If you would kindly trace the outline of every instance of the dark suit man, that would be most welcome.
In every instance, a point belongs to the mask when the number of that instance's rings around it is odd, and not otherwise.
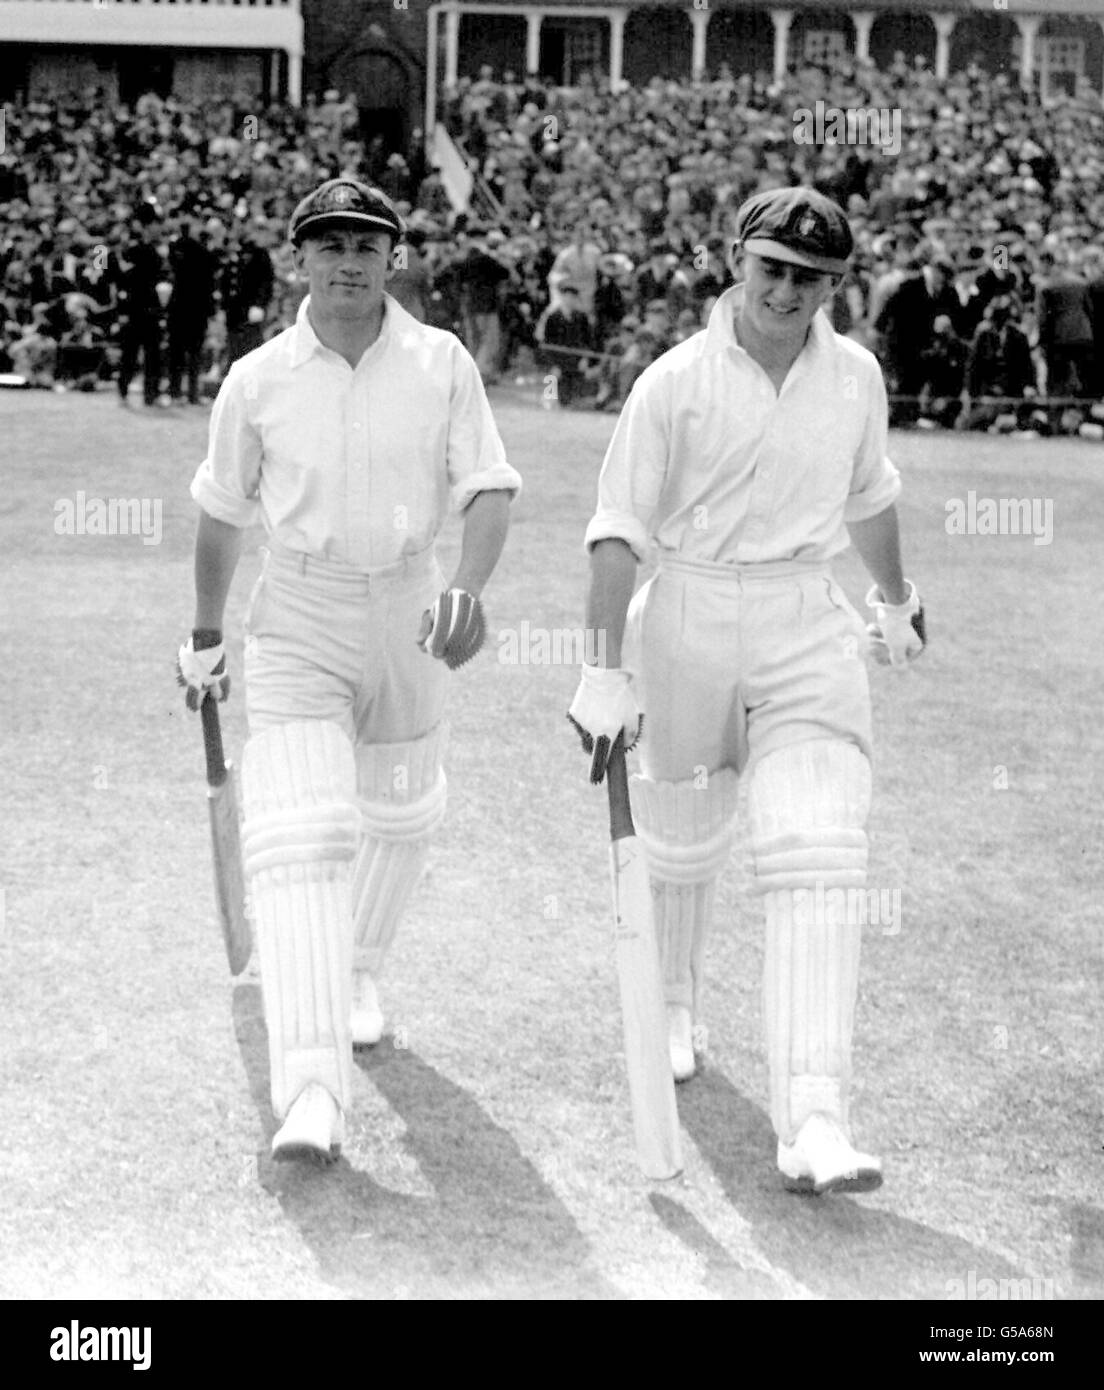
[[[168,312],[169,364],[169,391],[174,400],[180,396],[183,378],[187,378],[187,397],[190,404],[199,404],[200,358],[210,318],[213,312],[216,272],[215,257],[198,238],[197,220],[189,214],[183,219],[181,234],[170,246],[169,259],[173,292]]]
[[[875,319],[873,326],[881,341],[881,356],[889,381],[891,396],[917,398],[924,386],[926,371],[922,357],[933,346],[935,319],[943,314],[949,317],[954,331],[958,332],[963,307],[953,284],[954,268],[948,261],[936,260],[915,268],[889,293]],[[917,405],[914,399],[899,399],[891,403],[890,424],[911,425],[917,419]]]
[[[1071,269],[1057,265],[1052,255],[1045,253],[1040,259],[1042,278],[1037,287],[1036,308],[1040,345],[1047,364],[1047,394],[1049,398],[1086,396],[1091,393],[1092,364],[1094,340],[1092,300],[1088,284]],[[1061,407],[1055,407],[1060,416]]]
[[[150,204],[142,204],[135,216],[136,239],[120,259],[120,307],[123,318],[120,333],[120,357],[118,387],[121,404],[127,404],[129,386],[137,370],[139,356],[142,362],[144,404],[151,407],[157,403],[162,367],[162,345],[163,307],[157,286],[168,282],[168,269],[157,246],[158,218],[155,210]]]

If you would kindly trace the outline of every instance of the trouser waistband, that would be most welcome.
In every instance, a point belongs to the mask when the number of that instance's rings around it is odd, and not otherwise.
[[[795,560],[743,563],[725,563],[691,558],[674,552],[661,552],[658,561],[659,571],[698,575],[709,579],[766,580],[804,575],[830,574],[830,564],[824,560]]]
[[[284,547],[276,542],[270,541],[263,551],[267,554],[266,570],[287,577],[299,577],[322,582],[347,589],[351,592],[363,592],[379,584],[421,577],[431,572],[436,560],[435,550],[432,544],[417,552],[403,556],[389,565],[361,569],[339,561],[328,560]]]

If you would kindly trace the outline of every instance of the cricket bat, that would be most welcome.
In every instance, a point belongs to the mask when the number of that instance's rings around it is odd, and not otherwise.
[[[209,694],[200,704],[207,772],[207,794],[212,843],[216,900],[231,974],[236,977],[244,970],[252,953],[252,932],[245,908],[245,889],[240,836],[240,822],[237,796],[231,765],[225,762],[217,701]]]
[[[610,815],[612,887],[617,959],[627,1067],[637,1153],[643,1173],[650,1179],[670,1179],[683,1168],[673,1072],[669,1052],[666,1008],[650,886],[643,846],[636,836],[630,805],[623,737],[619,736],[610,753],[607,772]]]

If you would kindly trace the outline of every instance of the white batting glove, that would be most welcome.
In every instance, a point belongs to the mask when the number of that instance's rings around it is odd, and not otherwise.
[[[906,580],[909,595],[903,604],[891,605],[884,603],[880,589],[875,584],[866,595],[866,603],[875,613],[877,621],[868,625],[867,630],[871,638],[871,651],[878,663],[902,669],[920,655],[926,644],[926,628],[923,608],[914,584]]]
[[[632,687],[631,672],[617,668],[605,668],[584,664],[581,669],[581,679],[567,716],[580,735],[585,753],[592,756],[590,782],[600,784],[604,778],[611,748],[619,735],[623,735],[626,751],[634,746],[639,736],[642,718]]]
[[[197,650],[194,645],[195,639],[194,633],[186,645],[180,647],[177,660],[177,682],[186,687],[186,704],[189,709],[196,711],[209,691],[219,703],[227,699],[230,688],[230,678],[226,671],[224,643],[220,640],[209,646],[204,646]]]

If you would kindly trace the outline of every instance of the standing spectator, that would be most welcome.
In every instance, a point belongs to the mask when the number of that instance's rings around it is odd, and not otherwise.
[[[570,244],[555,257],[548,279],[549,289],[553,294],[565,284],[569,282],[575,286],[579,304],[584,314],[591,318],[594,313],[594,302],[598,281],[598,269],[603,253],[602,249],[593,238],[590,224],[582,220],[576,227]]]
[[[1085,258],[1093,329],[1093,355],[1088,386],[1090,396],[1099,401],[1104,401],[1104,251],[1093,247]]]
[[[935,318],[945,313],[955,326],[962,307],[953,286],[954,268],[949,262],[937,259],[919,267],[890,292],[873,326],[881,336],[883,364],[890,379],[890,390],[898,399],[891,403],[891,423],[899,426],[914,423],[918,413],[916,400],[924,384],[922,354],[933,346]]]
[[[550,310],[544,321],[543,338],[546,358],[556,371],[558,382],[558,398],[561,406],[571,406],[580,396],[585,375],[584,365],[590,360],[584,354],[594,347],[593,332],[589,318],[582,308],[581,297],[577,286],[569,282],[560,285],[560,306]]]
[[[484,234],[474,238],[465,256],[454,268],[460,285],[462,310],[469,349],[474,357],[484,384],[490,384],[498,378],[501,343],[500,301],[505,282],[510,278],[510,269],[496,254],[504,240],[502,233],[495,228]]]
[[[187,399],[190,404],[199,404],[200,359],[214,305],[216,267],[213,255],[200,241],[198,220],[191,211],[182,215],[180,234],[170,246],[169,260],[173,292],[168,311],[169,367],[169,394],[175,400],[180,399],[183,377],[187,379]]]
[[[219,290],[226,321],[228,366],[263,343],[263,327],[275,287],[275,274],[272,260],[267,250],[258,244],[251,228],[245,227],[236,235],[231,236],[219,280]]]
[[[138,208],[133,221],[135,239],[123,254],[120,273],[121,322],[118,391],[121,405],[127,406],[129,388],[137,369],[139,356],[142,362],[143,398],[146,407],[157,405],[162,368],[162,304],[156,287],[167,280],[168,270],[157,244],[158,216],[153,206],[147,203]]]
[[[666,298],[670,287],[674,269],[666,241],[658,237],[651,242],[649,248],[649,259],[637,272],[635,278],[635,288],[638,307],[643,310],[651,300]]]
[[[1039,345],[1046,361],[1047,397],[1051,400],[1062,397],[1083,397],[1089,395],[1093,346],[1092,300],[1088,284],[1075,271],[1057,264],[1054,255],[1045,251],[1040,257],[1041,280],[1036,291],[1036,313]],[[1062,407],[1051,406],[1052,429],[1062,415]]]
[[[405,244],[397,249],[397,272],[389,287],[389,293],[403,308],[421,323],[427,323],[427,309],[432,290],[432,276],[428,260],[424,251],[425,234],[408,224],[408,229]]]
[[[616,331],[630,306],[625,290],[633,271],[632,261],[622,253],[611,253],[602,257],[599,266],[599,277],[594,300],[596,341],[599,346],[604,346],[609,337]]]

